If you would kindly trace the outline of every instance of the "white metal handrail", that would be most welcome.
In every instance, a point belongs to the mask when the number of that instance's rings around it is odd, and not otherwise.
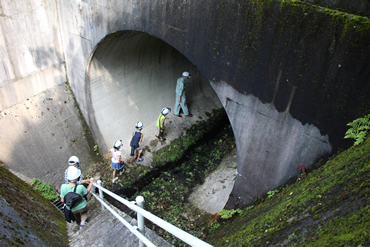
[[[199,239],[177,227],[169,223],[158,217],[138,206],[128,201],[108,190],[102,187],[99,180],[98,183],[94,183],[94,186],[98,188],[102,199],[102,195],[101,191],[103,191],[107,194],[114,198],[128,207],[133,211],[137,212],[138,216],[140,215],[144,217],[157,225],[168,232],[180,239],[186,243],[192,246],[201,247],[211,247],[213,246]]]
[[[156,247],[153,243],[142,234],[141,233],[141,232],[137,230],[138,228],[137,226],[133,226],[112,209],[109,205],[105,203],[103,199],[102,199],[94,193],[92,193],[94,197],[102,203],[105,207],[106,208],[119,220],[136,236],[142,241],[143,241],[146,246],[151,247]]]

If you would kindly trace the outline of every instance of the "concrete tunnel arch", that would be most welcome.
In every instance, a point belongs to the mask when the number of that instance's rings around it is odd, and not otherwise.
[[[192,64],[188,59],[173,47],[160,39],[143,32],[133,31],[120,31],[108,35],[100,41],[93,51],[86,74],[89,86],[91,115],[90,119],[94,138],[102,153],[106,153],[116,139],[121,139],[124,144],[121,150],[128,157],[130,152],[129,144],[136,122],[141,121],[144,125],[143,132],[144,136],[143,147],[149,144],[150,140],[156,140],[155,135],[158,131],[155,123],[162,108],[169,106],[172,110],[167,121],[166,137],[168,142],[182,135],[185,128],[200,119],[206,119],[205,113],[222,107],[220,100],[209,83],[199,70],[196,65]],[[193,75],[186,87],[186,93],[189,110],[195,115],[191,118],[178,118],[173,115],[175,100],[175,93],[176,81],[183,71],[188,71]],[[151,154],[147,152],[143,164],[149,164],[151,160]],[[158,149],[163,145],[159,145],[152,150]]]

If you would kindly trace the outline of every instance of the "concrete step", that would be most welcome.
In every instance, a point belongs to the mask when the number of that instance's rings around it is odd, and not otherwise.
[[[93,198],[88,203],[89,207],[88,216],[88,224],[80,230],[76,223],[68,223],[68,234],[70,242],[69,246],[73,247],[98,246],[131,246],[129,247],[139,246],[139,239],[106,209],[104,210],[101,209],[101,204]],[[145,231],[145,235],[155,246],[168,247],[173,246],[157,235],[150,229],[146,228]],[[132,225],[137,225],[137,221],[116,208],[108,202],[106,201],[119,215]]]

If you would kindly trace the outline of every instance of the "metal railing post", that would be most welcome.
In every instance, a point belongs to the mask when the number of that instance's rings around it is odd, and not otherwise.
[[[142,235],[145,236],[145,232],[144,219],[143,215],[142,215],[138,212],[137,211],[137,216],[138,228]],[[141,208],[145,207],[144,206],[144,200],[143,196],[137,196],[135,200],[137,205]],[[139,247],[144,247],[144,243],[140,240],[139,241]]]
[[[99,196],[102,200],[104,198],[103,193],[103,191],[99,188],[98,187],[99,191]],[[98,180],[97,183],[99,186],[103,186],[101,184],[101,180]],[[103,211],[105,209],[103,204],[101,204],[102,208]]]
[[[138,196],[135,200],[135,202],[131,202],[117,195],[98,184],[102,182],[98,181],[100,182],[95,185],[99,188],[99,194],[102,193],[100,190],[125,205],[129,208],[137,213],[137,226],[133,226],[123,218],[112,208],[99,197],[96,193],[92,193],[95,198],[100,201],[102,205],[116,217],[121,222],[128,228],[131,233],[138,237],[140,246],[156,247],[149,239],[145,237],[144,218],[149,220],[169,233],[175,236],[184,242],[191,246],[204,247],[211,247],[213,246],[203,241],[175,226],[152,214],[144,209],[143,210],[144,199],[142,196]]]

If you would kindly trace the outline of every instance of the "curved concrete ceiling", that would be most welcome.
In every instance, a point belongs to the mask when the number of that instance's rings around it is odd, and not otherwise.
[[[144,137],[143,146],[148,145],[158,131],[156,121],[162,108],[169,107],[173,110],[175,102],[175,89],[177,80],[183,71],[189,71],[193,76],[186,84],[186,93],[189,110],[195,117],[185,117],[179,118],[174,116],[172,111],[167,122],[166,136],[169,141],[180,136],[185,128],[201,118],[205,120],[205,113],[222,106],[216,94],[210,85],[197,68],[184,56],[171,46],[156,37],[140,32],[126,31],[110,34],[99,43],[91,60],[88,72],[88,77],[90,81],[91,107],[94,121],[98,129],[93,131],[98,131],[102,137],[98,141],[109,149],[116,138],[123,140],[124,145],[123,149],[125,154],[129,154],[129,144],[136,122],[141,121],[144,125]]]

